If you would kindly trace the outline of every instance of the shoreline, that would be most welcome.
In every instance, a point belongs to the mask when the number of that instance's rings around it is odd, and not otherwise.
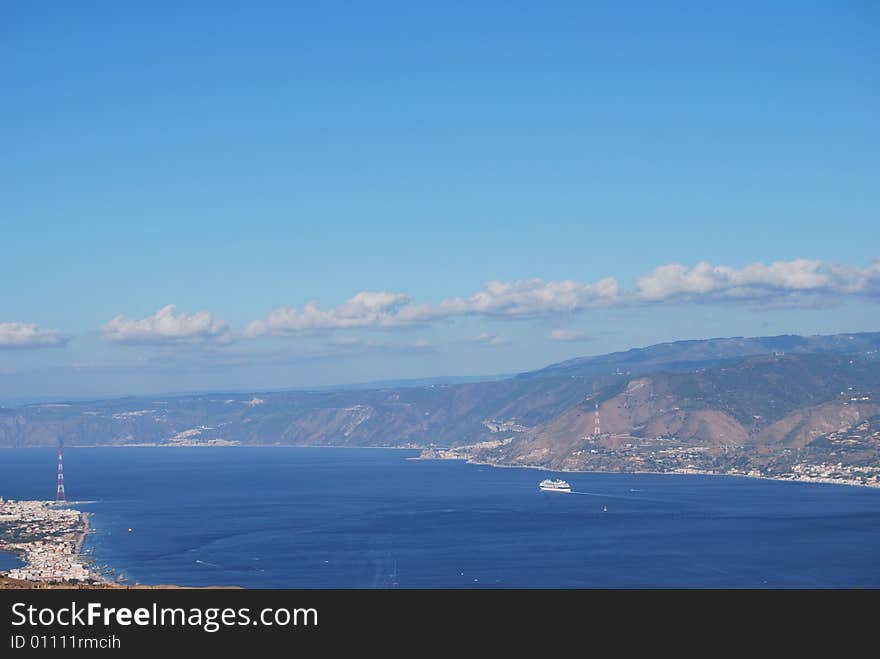
[[[66,448],[111,448],[115,449],[134,448],[203,448],[207,449],[216,448],[222,449],[233,448],[287,448],[294,449],[303,448],[316,449],[314,448],[341,450],[359,449],[382,450],[398,450],[421,451],[427,447],[419,446],[337,446],[320,444],[316,445],[311,444],[305,445],[281,444],[257,444],[253,443],[243,444],[238,443],[218,444],[194,443],[190,444],[180,443],[169,444],[165,443],[139,443],[135,444],[90,444],[86,445],[74,444],[68,444]],[[57,450],[57,445],[45,445],[43,446],[1,446],[0,450],[27,450],[48,449]]]
[[[11,542],[7,539],[0,538],[0,551],[14,556],[24,565],[0,572],[0,590],[19,589],[74,589],[78,590],[109,589],[117,590],[184,589],[202,590],[209,589],[240,589],[240,586],[219,585],[202,587],[193,587],[163,584],[150,585],[137,583],[131,584],[104,576],[95,566],[94,561],[86,556],[83,550],[86,538],[93,532],[90,520],[93,513],[80,511],[70,506],[87,502],[73,502],[59,505],[51,501],[14,501],[0,501],[0,519],[7,521],[21,521],[20,528],[13,527],[11,533],[17,534],[23,531],[33,537],[21,538],[22,542]],[[56,563],[50,567],[56,571],[47,574],[47,557],[56,559]],[[59,518],[66,518],[64,528],[60,528]],[[17,512],[20,516],[19,520],[11,519]],[[50,510],[60,515],[51,515]]]
[[[455,461],[498,468],[531,469],[542,471],[577,474],[635,474],[724,476],[783,482],[835,485],[841,485],[874,489],[880,489],[880,483],[865,483],[827,478],[788,478],[777,476],[756,475],[739,473],[725,473],[695,469],[684,471],[662,471],[640,470],[629,471],[615,470],[593,470],[555,469],[539,465],[517,464],[505,464],[482,461],[467,457],[446,458],[442,457],[424,457],[418,455],[407,458],[407,460],[424,461]],[[270,444],[174,444],[140,443],[138,444],[104,444],[72,445],[71,448],[153,448],[166,449],[189,448],[211,449],[258,448],[311,449],[355,450],[362,449],[404,451],[449,450],[457,447],[409,446],[349,446]],[[43,449],[54,448],[50,446],[6,447],[0,449]]]
[[[75,549],[78,554],[82,556],[84,555],[83,548],[87,537],[91,530],[91,525],[90,520],[92,513],[88,512],[81,512],[82,527],[80,531],[77,533],[75,541]]]
[[[838,485],[871,489],[880,489],[880,484],[862,483],[830,479],[790,478],[732,473],[723,473],[699,470],[677,471],[661,471],[639,470],[628,471],[616,470],[590,470],[558,469],[537,465],[515,464],[504,464],[482,461],[469,458],[425,458],[417,456],[407,459],[417,461],[433,461],[437,462],[452,461],[475,465],[506,469],[530,469],[547,472],[570,474],[634,474],[656,475],[663,476],[699,476],[732,477],[788,483],[797,483],[831,485]]]
[[[71,507],[78,502],[60,504],[50,501],[11,500],[0,502],[0,519],[8,523],[4,537],[0,542],[0,549],[13,554],[25,565],[0,573],[3,578],[24,582],[50,585],[61,584],[105,585],[110,582],[93,569],[83,550],[86,538],[91,532],[90,513]]]
[[[13,521],[17,509],[20,515],[19,529],[14,525],[6,529],[5,537],[0,536],[0,551],[16,556],[24,565],[0,572],[0,589],[9,588],[188,588],[183,586],[128,584],[105,574],[84,549],[88,536],[94,532],[91,519],[94,513],[80,510],[73,506],[95,502],[74,501],[57,504],[52,501],[0,501],[0,521]],[[823,478],[790,478],[740,473],[726,473],[693,469],[678,471],[556,469],[539,465],[494,463],[466,457],[423,457],[418,455],[405,458],[409,460],[440,462],[452,461],[479,466],[504,469],[526,469],[563,474],[599,474],[675,476],[723,476],[794,483],[855,486],[865,488],[880,489],[880,484],[861,483]],[[282,448],[330,448],[341,450],[356,448],[371,448],[401,450],[419,450],[412,447],[356,447],[288,446]],[[211,586],[207,588],[238,588],[235,586]]]
[[[797,483],[831,485],[839,485],[872,489],[880,489],[880,485],[827,479],[789,478],[732,473],[723,473],[699,470],[677,471],[661,471],[639,470],[628,471],[612,470],[588,470],[554,469],[542,466],[520,465],[506,465],[479,461],[467,459],[466,462],[470,464],[503,468],[526,468],[549,472],[556,472],[570,474],[637,474],[667,476],[699,476],[730,477],[790,483]]]

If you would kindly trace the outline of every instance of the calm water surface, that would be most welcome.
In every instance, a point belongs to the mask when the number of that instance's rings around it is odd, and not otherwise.
[[[112,566],[131,582],[309,588],[442,587],[880,587],[880,490],[818,484],[785,483],[728,477],[594,474],[565,474],[577,494],[539,493],[536,484],[549,474],[533,470],[498,469],[455,462],[408,461],[417,451],[283,448],[69,449],[64,453],[68,497],[96,502],[81,507],[92,512],[96,532],[86,545],[98,563]],[[10,498],[53,498],[56,452],[42,449],[0,450],[0,495]],[[10,568],[11,557],[0,554],[0,569]]]

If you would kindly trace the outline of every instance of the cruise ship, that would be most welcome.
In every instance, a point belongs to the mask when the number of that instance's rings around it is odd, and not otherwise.
[[[571,493],[571,486],[567,481],[559,479],[554,480],[546,479],[541,481],[539,485],[540,490],[552,492],[560,492]]]

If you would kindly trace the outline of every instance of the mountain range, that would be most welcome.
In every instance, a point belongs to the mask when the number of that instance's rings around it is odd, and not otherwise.
[[[867,469],[880,464],[880,433],[874,433],[880,413],[880,332],[820,336],[785,336],[679,341],[598,356],[576,358],[527,373],[490,381],[434,381],[308,391],[252,392],[47,403],[0,409],[0,447],[112,445],[193,445],[233,443],[247,445],[403,446],[429,448],[426,457],[463,457],[484,462],[564,469],[755,471],[762,473],[828,463]]]

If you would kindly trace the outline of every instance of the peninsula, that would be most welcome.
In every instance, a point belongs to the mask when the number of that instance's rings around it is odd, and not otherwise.
[[[0,498],[0,550],[18,555],[26,564],[22,567],[13,569],[1,575],[13,580],[46,583],[95,584],[103,581],[89,566],[82,554],[82,546],[89,529],[89,514],[47,501],[4,501]]]

